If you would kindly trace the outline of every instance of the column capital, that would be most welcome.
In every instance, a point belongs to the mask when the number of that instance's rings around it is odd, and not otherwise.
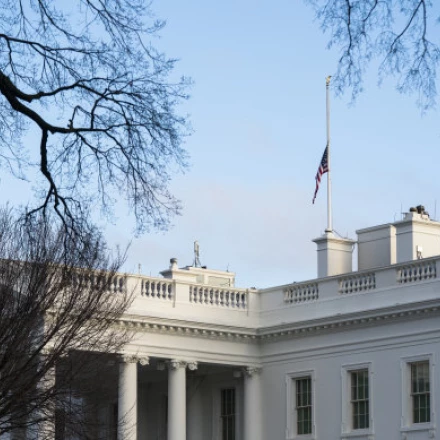
[[[248,377],[252,377],[261,373],[261,369],[260,367],[248,366],[244,368],[243,369],[244,376]]]
[[[199,364],[195,361],[186,361],[175,359],[170,359],[172,360],[160,361],[157,364],[157,369],[161,371],[162,371],[168,368],[170,370],[175,370],[181,368],[188,368],[188,370],[193,371],[197,369]]]
[[[170,370],[176,370],[180,368],[186,368],[187,364],[187,362],[175,359],[171,360],[170,359],[167,363]]]
[[[149,365],[149,360],[151,359],[147,356],[139,356],[138,361],[141,366],[144,366]]]
[[[149,357],[144,355],[132,354],[120,354],[118,358],[119,362],[122,363],[138,363],[143,366],[148,365],[149,363]]]
[[[191,361],[187,363],[187,366],[188,370],[193,371],[194,371],[198,369],[198,362],[194,361]]]

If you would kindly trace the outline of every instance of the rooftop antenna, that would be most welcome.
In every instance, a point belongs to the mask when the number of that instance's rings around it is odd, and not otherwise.
[[[437,210],[437,201],[435,198],[434,211],[434,220],[437,221],[436,208]]]
[[[200,256],[200,248],[197,240],[195,241],[194,242],[194,254],[193,267],[201,267]]]

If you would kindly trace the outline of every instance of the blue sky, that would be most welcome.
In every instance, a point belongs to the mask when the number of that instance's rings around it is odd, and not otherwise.
[[[327,37],[322,34],[310,8],[300,1],[225,0],[221,2],[165,0],[156,1],[151,5],[158,17],[167,20],[167,26],[153,43],[171,57],[179,58],[175,74],[193,77],[191,99],[182,106],[182,113],[189,113],[194,132],[187,140],[186,147],[191,156],[191,166],[185,174],[175,176],[170,189],[183,201],[183,215],[174,219],[174,226],[166,233],[151,232],[132,240],[125,271],[136,272],[139,263],[143,274],[157,276],[159,271],[167,268],[171,257],[177,257],[181,266],[192,263],[193,240],[199,240],[202,264],[212,268],[237,272],[237,285],[263,287],[316,277],[316,251],[311,239],[323,234],[326,224],[326,184],[322,184],[315,206],[311,202],[315,184],[314,177],[326,143],[325,110],[325,77],[335,71],[339,52],[326,50]],[[367,73],[364,93],[350,106],[350,92],[338,98],[332,93],[331,119],[334,228],[342,235],[355,238],[355,229],[398,220],[402,209],[422,203],[433,216],[440,187],[438,175],[440,130],[438,111],[434,109],[422,116],[415,103],[417,96],[400,96],[389,79],[379,89],[374,71]],[[107,237],[111,243],[125,244],[131,240],[132,225],[122,211],[115,226],[108,226]],[[4,175],[1,184],[6,198],[21,197],[18,188],[7,192],[8,180]],[[440,219],[440,198],[436,214]]]
[[[167,20],[167,26],[155,43],[170,56],[180,58],[176,71],[194,78],[191,97],[182,110],[190,114],[194,132],[185,145],[191,155],[191,167],[185,175],[175,177],[171,187],[184,204],[183,215],[174,219],[174,227],[167,233],[151,233],[132,241],[126,270],[136,271],[139,262],[143,273],[154,275],[168,266],[169,257],[177,257],[180,265],[191,264],[193,240],[200,242],[202,264],[212,268],[236,271],[238,285],[263,287],[316,277],[316,251],[311,239],[321,235],[326,225],[326,183],[322,186],[315,205],[311,205],[315,174],[326,143],[325,110],[325,77],[335,71],[338,52],[326,50],[327,40],[314,20],[313,11],[301,1],[281,0],[274,3],[251,0],[213,2],[162,0],[152,4],[157,16]],[[332,166],[334,227],[341,235],[353,237],[356,229],[398,220],[402,209],[422,203],[433,215],[440,187],[437,171],[440,160],[438,112],[434,109],[422,116],[415,104],[416,96],[402,96],[397,93],[391,80],[378,87],[375,71],[367,73],[364,93],[350,106],[350,91],[344,97],[331,97]],[[111,231],[122,243],[130,235],[119,225]],[[437,214],[440,218],[440,199]]]

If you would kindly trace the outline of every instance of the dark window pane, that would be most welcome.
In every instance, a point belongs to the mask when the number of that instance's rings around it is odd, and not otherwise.
[[[425,423],[430,422],[430,392],[429,369],[429,361],[421,361],[417,362],[411,363],[411,387],[413,423]]]
[[[369,428],[369,394],[368,371],[367,369],[363,370],[353,371],[350,373],[351,385],[351,395],[352,417],[352,426],[354,430],[359,429],[365,429]]]
[[[297,434],[308,434],[312,433],[312,403],[311,382],[311,378],[306,378],[295,379],[296,396],[296,404],[297,426]]]
[[[236,416],[235,411],[235,389],[222,389],[221,392],[221,424],[222,440],[235,440],[235,420]]]

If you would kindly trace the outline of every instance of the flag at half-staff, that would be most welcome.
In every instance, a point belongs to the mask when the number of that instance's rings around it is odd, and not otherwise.
[[[316,183],[316,185],[313,199],[312,204],[315,200],[318,192],[321,181],[322,175],[328,172],[329,171],[328,164],[328,144],[325,149],[315,177]]]
[[[326,115],[327,141],[325,150],[320,163],[318,169],[315,179],[316,179],[316,184],[315,191],[312,203],[315,201],[319,188],[323,174],[327,173],[327,227],[325,230],[326,233],[332,233],[332,224],[331,189],[331,177],[330,142],[330,97],[329,93],[330,79],[330,75],[326,79]]]

